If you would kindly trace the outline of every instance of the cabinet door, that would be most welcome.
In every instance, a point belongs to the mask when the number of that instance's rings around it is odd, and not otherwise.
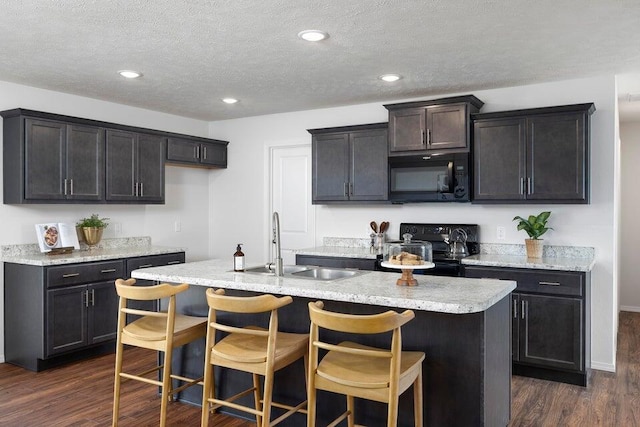
[[[499,120],[483,120],[474,123],[474,184],[474,201],[524,200],[525,154],[525,119],[503,119]]]
[[[66,124],[47,120],[25,119],[25,200],[56,200],[65,198],[64,183],[66,176],[65,164],[66,154]]]
[[[77,285],[68,287],[50,290],[47,291],[46,332],[46,353],[47,357],[57,354],[84,347],[87,343],[87,294],[85,285]]]
[[[587,189],[586,168],[587,149],[585,123],[585,114],[558,114],[528,118],[527,123],[527,152],[528,156],[527,169],[528,192],[527,199],[534,200],[556,200],[586,202],[588,193]]]
[[[467,104],[455,104],[431,107],[426,108],[427,135],[426,135],[427,149],[437,151],[444,149],[468,149]]]
[[[184,162],[196,164],[199,162],[199,143],[196,142],[178,138],[169,138],[167,144],[167,161],[173,161]]]
[[[425,108],[408,108],[406,109],[395,110],[389,112],[389,152],[397,152],[423,150],[427,149],[426,144]]]
[[[66,158],[67,198],[77,200],[104,200],[104,129],[95,127],[67,125],[67,154]]]
[[[227,168],[227,149],[226,145],[222,144],[208,143],[201,143],[201,156],[200,160],[202,164],[223,167]]]
[[[351,166],[350,164],[351,183],[349,200],[388,200],[388,169],[387,130],[374,130],[369,131],[354,132],[350,134]]]
[[[92,284],[87,286],[89,308],[88,313],[88,344],[93,344],[115,339],[117,338],[118,298],[113,280]]]
[[[138,139],[137,177],[138,189],[138,199],[145,202],[164,202],[165,194],[164,192],[165,188],[164,158],[166,138],[160,136],[143,134],[139,134]]]
[[[550,296],[523,294],[520,295],[522,313],[520,321],[519,334],[519,361],[539,365],[579,371],[583,369],[584,365],[581,349],[583,345],[584,333],[582,328],[583,304],[581,299]]]
[[[348,200],[349,184],[349,133],[338,133],[314,136],[312,140],[313,160],[312,166],[313,186],[313,194],[312,198],[314,203],[320,201],[341,201]]]
[[[106,200],[111,201],[131,201],[136,199],[136,164],[137,138],[136,133],[113,130],[106,130]]]

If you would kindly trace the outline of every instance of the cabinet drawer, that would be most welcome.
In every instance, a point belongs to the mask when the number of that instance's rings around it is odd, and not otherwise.
[[[168,265],[184,263],[185,261],[185,256],[184,251],[180,253],[167,254],[159,255],[155,255],[136,258],[128,259],[127,262],[127,274],[130,275],[131,271],[138,269],[145,268]]]
[[[465,266],[465,277],[488,278],[511,280],[517,281],[517,292],[543,293],[546,294],[580,296],[584,296],[584,274],[579,272],[568,272],[544,270],[532,270],[501,268],[494,268]]]
[[[123,260],[111,261],[97,262],[48,267],[46,274],[48,288],[101,281],[106,281],[113,280],[124,277],[125,271]]]

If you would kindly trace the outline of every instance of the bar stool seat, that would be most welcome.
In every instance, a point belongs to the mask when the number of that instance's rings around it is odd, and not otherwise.
[[[176,313],[176,295],[188,289],[189,284],[171,285],[165,283],[153,286],[135,286],[135,279],[117,279],[115,284],[119,299],[119,305],[114,388],[114,396],[112,426],[118,426],[121,385],[122,380],[134,380],[161,387],[161,397],[160,426],[164,427],[166,423],[167,402],[176,394],[186,388],[200,383],[202,378],[194,379],[172,374],[171,367],[173,349],[206,336],[206,318],[188,316]],[[164,352],[164,363],[143,372],[131,373],[123,372],[124,345],[129,345]],[[128,308],[128,300],[146,301],[163,299],[168,297],[168,308],[166,312],[160,312]],[[162,381],[148,377],[150,373],[162,371]],[[127,324],[127,314],[141,316]],[[173,380],[181,381],[183,385],[173,388]]]
[[[322,390],[346,395],[347,409],[329,425],[334,426],[346,418],[350,427],[355,426],[354,397],[388,403],[387,427],[395,427],[397,423],[399,396],[413,384],[414,400],[414,426],[423,426],[422,365],[425,356],[424,352],[402,351],[400,327],[414,318],[414,314],[410,309],[400,314],[393,311],[371,315],[351,315],[323,310],[323,303],[319,301],[309,304],[311,323],[308,398],[308,427],[314,427],[316,423],[316,390]],[[319,328],[353,334],[378,334],[392,332],[390,349],[373,347],[350,341],[345,341],[335,344],[320,339]],[[319,349],[327,350],[326,356],[319,360]]]
[[[308,341],[308,334],[278,332],[278,309],[292,302],[292,298],[288,296],[278,298],[268,294],[252,297],[240,297],[226,296],[223,289],[216,290],[208,289],[206,293],[209,310],[207,341],[205,352],[205,366],[201,426],[208,426],[210,412],[222,406],[237,409],[255,415],[257,427],[272,426],[297,412],[306,413],[306,400],[294,406],[273,402],[274,373],[300,359],[304,359],[306,380]],[[224,398],[215,395],[215,381],[213,371],[214,366],[233,369],[253,374],[253,387],[230,397]],[[222,323],[216,313],[220,311],[241,314],[270,313],[268,329],[255,326],[237,327]],[[254,408],[234,402],[238,399],[252,393],[254,397]],[[287,411],[271,422],[271,407],[277,407]],[[216,342],[216,330],[229,334]],[[260,387],[260,376],[264,377],[264,386]]]

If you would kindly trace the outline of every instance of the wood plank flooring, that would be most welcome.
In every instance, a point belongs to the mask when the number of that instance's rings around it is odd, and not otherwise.
[[[640,313],[622,312],[620,316],[618,340],[617,374],[593,370],[588,388],[515,376],[512,380],[512,418],[509,427],[581,426],[618,426],[625,427],[640,426]],[[111,418],[114,355],[107,355],[58,368],[35,373],[7,364],[0,364],[0,427],[60,426],[109,426]],[[133,381],[124,382],[119,426],[158,426],[160,403],[154,387]],[[175,401],[168,406],[168,426],[199,426],[201,408]],[[135,370],[153,366],[155,359],[154,354],[138,349],[129,349],[127,355],[125,369]],[[214,415],[209,424],[224,427],[250,427],[256,424],[223,415]]]

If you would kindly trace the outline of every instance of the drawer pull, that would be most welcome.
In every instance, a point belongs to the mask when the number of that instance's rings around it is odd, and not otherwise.
[[[116,271],[115,267],[114,269],[105,269],[101,270],[101,273],[109,273],[116,272]]]
[[[145,265],[141,265],[137,268],[146,268],[153,267],[153,264],[143,264]]]
[[[171,261],[167,262],[167,265],[178,264],[183,263],[180,261]]]
[[[539,285],[554,286],[561,286],[561,283],[557,282],[553,282],[541,281],[540,280]]]
[[[525,318],[526,312],[526,302],[527,301],[523,300],[521,302],[521,317],[524,321]]]
[[[70,273],[66,274],[61,275],[63,276],[61,277],[66,278],[76,277],[80,275],[80,273]]]

